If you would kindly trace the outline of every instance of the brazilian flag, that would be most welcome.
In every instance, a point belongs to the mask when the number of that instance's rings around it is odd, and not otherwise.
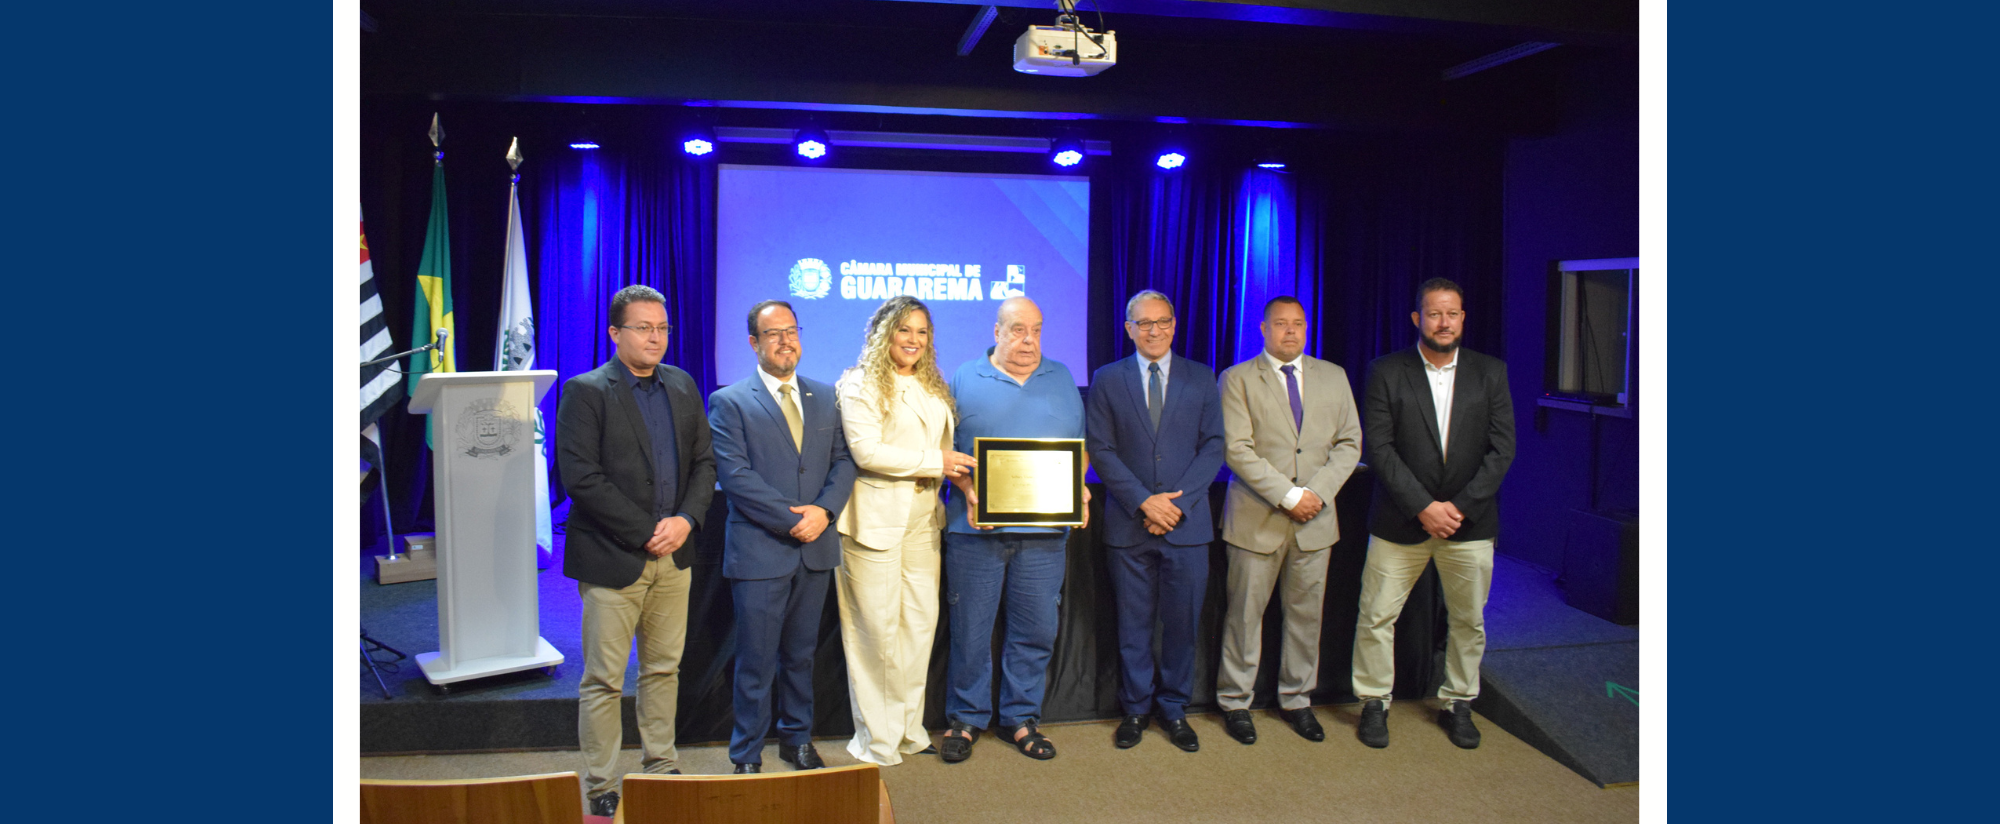
[[[456,340],[451,292],[450,259],[445,182],[440,158],[434,166],[432,203],[423,251],[418,268],[413,306],[413,330],[411,340],[416,346],[431,342],[437,330],[448,330],[445,346],[410,357],[408,391],[414,397],[421,375],[431,372],[453,372],[457,370],[453,352]],[[426,426],[426,442],[431,441],[428,420]]]
[[[418,345],[431,342],[439,329],[447,330],[448,337],[443,347],[411,357],[408,389],[413,396],[422,374],[430,372],[455,372],[456,368],[453,351],[456,340],[451,291],[450,257],[445,182],[441,162],[434,166],[432,201],[429,223],[417,274],[413,311],[413,328],[411,340]]]

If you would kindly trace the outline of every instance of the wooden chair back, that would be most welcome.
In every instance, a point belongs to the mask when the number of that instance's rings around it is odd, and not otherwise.
[[[894,821],[886,786],[876,765],[862,764],[805,771],[789,771],[749,775],[691,776],[632,774],[625,776],[616,820],[622,824],[775,824],[882,824]]]
[[[577,772],[551,774],[483,779],[447,780],[361,780],[361,824],[582,824],[581,784]]]

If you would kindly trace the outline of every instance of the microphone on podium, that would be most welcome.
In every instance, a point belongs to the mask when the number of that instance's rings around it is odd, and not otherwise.
[[[436,337],[433,343],[407,351],[386,356],[365,362],[361,364],[363,368],[409,356],[415,355],[429,351],[441,351],[448,341],[451,331],[447,328],[438,328],[436,332]]]
[[[437,362],[439,369],[444,366],[444,354],[451,332],[449,328],[441,327],[435,330],[435,341],[426,348],[438,353]]]

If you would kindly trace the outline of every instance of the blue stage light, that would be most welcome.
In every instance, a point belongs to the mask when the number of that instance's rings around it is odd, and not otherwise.
[[[701,156],[709,154],[714,151],[714,146],[710,141],[699,138],[694,138],[682,142],[683,149],[688,155]]]
[[[1155,163],[1162,169],[1170,170],[1178,168],[1182,166],[1186,160],[1185,156],[1177,152],[1168,152],[1160,155]]]
[[[1261,162],[1256,165],[1260,168],[1274,170],[1282,170],[1286,168],[1286,164],[1282,162]]]
[[[817,160],[827,156],[829,149],[830,141],[824,131],[815,127],[800,130],[795,134],[794,143],[797,154],[802,157],[811,160]]]
[[[593,142],[576,142],[569,144],[570,148],[578,150],[595,150],[600,148],[600,144]]]
[[[1082,141],[1073,135],[1067,135],[1051,141],[1051,161],[1059,166],[1067,168],[1075,167],[1085,159],[1085,148]]]

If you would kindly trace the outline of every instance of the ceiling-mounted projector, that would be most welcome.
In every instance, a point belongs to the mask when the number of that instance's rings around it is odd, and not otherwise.
[[[1013,67],[1017,72],[1069,77],[1094,75],[1116,64],[1115,31],[1094,32],[1082,25],[1074,13],[1074,0],[1058,0],[1057,5],[1061,11],[1054,26],[1030,26],[1015,42]]]

